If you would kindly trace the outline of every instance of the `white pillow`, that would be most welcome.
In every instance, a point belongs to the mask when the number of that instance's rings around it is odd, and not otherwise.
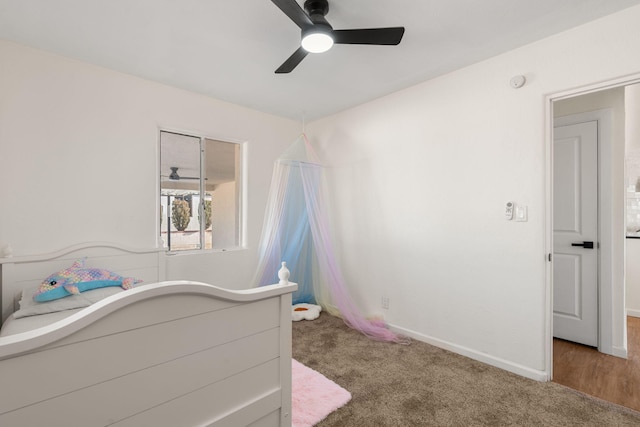
[[[100,288],[61,298],[45,302],[37,302],[33,300],[33,294],[37,291],[38,287],[23,290],[22,296],[20,302],[20,308],[14,314],[14,318],[18,318],[61,311],[86,307],[102,299],[120,292],[124,291],[121,287],[108,287]]]

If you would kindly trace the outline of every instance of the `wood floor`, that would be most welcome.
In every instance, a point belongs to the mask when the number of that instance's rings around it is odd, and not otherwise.
[[[553,348],[553,381],[607,401],[619,404],[635,410],[640,411],[640,318],[627,317],[628,332],[628,359],[624,359],[599,353],[596,349],[562,340],[554,339]]]

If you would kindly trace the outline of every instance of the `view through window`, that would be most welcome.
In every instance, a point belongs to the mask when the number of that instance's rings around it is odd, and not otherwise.
[[[160,234],[164,247],[169,251],[176,251],[206,249],[228,249],[240,246],[240,207],[241,145],[198,136],[166,131],[160,131]]]

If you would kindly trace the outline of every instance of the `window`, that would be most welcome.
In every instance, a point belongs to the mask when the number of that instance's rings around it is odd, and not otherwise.
[[[164,248],[170,251],[209,249],[228,249],[240,246],[240,233],[241,227],[240,208],[241,144],[219,141],[203,137],[166,131],[160,131],[160,234]]]

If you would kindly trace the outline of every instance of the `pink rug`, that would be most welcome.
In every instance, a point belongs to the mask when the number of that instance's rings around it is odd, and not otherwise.
[[[321,421],[332,412],[346,404],[351,398],[351,393],[341,387],[321,374],[292,359],[292,427],[310,427]]]

